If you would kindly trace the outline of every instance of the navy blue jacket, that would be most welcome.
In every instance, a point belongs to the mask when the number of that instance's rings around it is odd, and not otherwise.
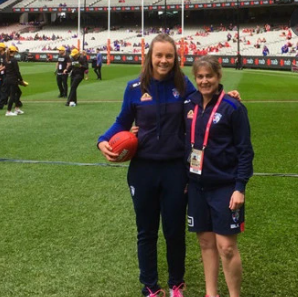
[[[189,178],[196,181],[204,187],[208,188],[212,188],[234,183],[235,189],[244,192],[246,184],[253,173],[252,163],[254,154],[250,138],[250,127],[246,107],[240,102],[226,94],[225,95],[217,110],[210,128],[210,132],[207,146],[204,155],[202,174],[200,175],[189,172]],[[200,92],[196,92],[185,101],[184,112],[186,127],[186,153],[188,157],[191,151],[191,124],[192,122],[191,115],[194,110],[195,105],[199,104],[199,110],[196,124],[194,149],[202,149],[207,123],[214,106],[218,99],[219,95],[215,95],[203,111],[202,102],[202,96]],[[222,90],[222,86],[220,86],[220,91]]]
[[[140,78],[128,82],[124,95],[122,109],[115,122],[105,134],[99,137],[98,142],[107,141],[115,134],[124,130],[130,130],[134,121],[136,126],[139,126],[138,139],[138,149],[135,157],[153,160],[169,160],[184,157],[184,142],[185,132],[183,116],[183,102],[191,93],[195,92],[195,87],[185,75],[186,93],[182,98],[176,89],[171,75],[168,79],[160,81],[152,79],[149,87],[148,94],[142,94],[140,84]]]

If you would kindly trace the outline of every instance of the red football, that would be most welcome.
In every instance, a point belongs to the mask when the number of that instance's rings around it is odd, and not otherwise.
[[[112,148],[114,153],[118,153],[119,155],[115,162],[124,162],[132,159],[136,152],[138,144],[138,140],[136,136],[132,133],[128,131],[122,131],[116,134],[110,139],[109,144]]]

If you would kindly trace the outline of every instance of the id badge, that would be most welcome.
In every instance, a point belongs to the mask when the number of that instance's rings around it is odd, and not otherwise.
[[[190,155],[190,172],[201,175],[201,166],[202,152],[201,150],[193,149]]]

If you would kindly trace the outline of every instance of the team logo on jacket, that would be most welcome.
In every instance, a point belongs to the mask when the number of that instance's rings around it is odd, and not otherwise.
[[[213,123],[216,124],[219,122],[222,116],[221,114],[217,113],[216,112],[213,119]]]
[[[151,101],[152,99],[152,98],[148,93],[144,93],[140,100],[143,101]]]
[[[178,98],[180,94],[179,93],[175,87],[173,90],[172,88],[173,96],[176,98]]]
[[[193,119],[194,114],[193,110],[190,110],[187,114],[187,118],[189,119]]]

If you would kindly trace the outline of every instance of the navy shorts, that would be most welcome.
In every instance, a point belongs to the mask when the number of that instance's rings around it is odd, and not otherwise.
[[[190,182],[188,186],[188,229],[192,232],[213,232],[222,235],[230,235],[239,233],[244,231],[244,205],[239,209],[235,211],[231,211],[229,208],[229,203],[232,195],[235,189],[235,185],[234,184],[222,187],[211,189],[205,189],[196,183]]]

